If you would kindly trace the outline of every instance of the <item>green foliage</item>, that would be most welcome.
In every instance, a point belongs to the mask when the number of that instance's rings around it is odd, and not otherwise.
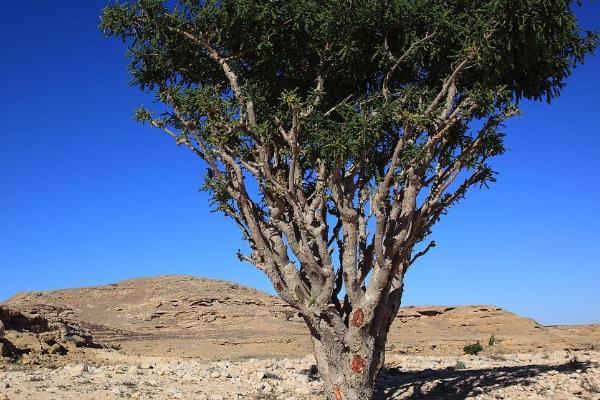
[[[483,349],[483,348],[478,340],[476,343],[470,344],[463,347],[463,350],[465,354],[472,355],[478,355]]]
[[[486,160],[504,153],[502,122],[506,114],[515,114],[520,98],[550,101],[558,96],[573,68],[598,45],[598,33],[582,31],[571,8],[574,2],[565,0],[449,0],[361,0],[272,0],[183,0],[176,2],[157,0],[134,0],[114,3],[103,10],[100,28],[106,36],[118,37],[127,44],[131,84],[153,94],[164,112],[157,117],[143,108],[136,111],[135,120],[175,129],[180,135],[178,143],[206,143],[208,153],[226,148],[247,165],[257,162],[257,143],[266,144],[275,164],[284,171],[290,164],[291,149],[279,133],[281,128],[289,129],[292,120],[297,119],[299,159],[307,198],[316,187],[316,164],[324,161],[329,171],[360,164],[363,180],[373,185],[380,183],[398,140],[408,132],[417,132],[418,139],[404,148],[395,181],[401,188],[404,183],[401,171],[411,164],[430,174],[436,162],[461,161],[461,168],[478,171],[471,185],[494,182],[494,173]],[[423,143],[439,129],[442,104],[433,113],[428,107],[443,89],[443,84],[462,62],[465,67],[455,76],[456,102],[465,100],[469,106],[460,112],[460,120],[448,128],[444,145],[437,148],[434,158],[428,159]],[[213,199],[222,209],[230,206],[226,182],[209,177],[203,188],[213,193]],[[242,99],[255,105],[256,117],[251,123],[240,124],[246,113]],[[475,140],[480,122],[485,121],[482,144],[460,158]],[[224,61],[238,79],[239,89],[223,71]],[[215,63],[214,52],[222,59]],[[323,77],[321,88],[315,84]]]
[[[517,2],[506,0],[455,0],[447,3],[434,0],[408,0],[351,2],[338,0],[259,1],[251,0],[199,1],[180,1],[175,10],[158,0],[141,0],[114,4],[103,9],[101,28],[106,35],[119,37],[128,43],[133,83],[145,89],[177,84],[229,86],[218,66],[205,57],[201,46],[193,45],[174,29],[210,33],[211,40],[223,53],[231,56],[233,65],[251,89],[249,95],[266,110],[276,108],[283,92],[296,93],[299,98],[310,97],[314,90],[315,68],[320,62],[320,54],[329,45],[328,74],[332,79],[325,89],[327,99],[323,103],[324,111],[352,93],[358,99],[370,98],[374,88],[380,85],[382,74],[392,62],[384,46],[384,38],[391,54],[398,55],[429,32],[435,32],[433,39],[413,52],[394,78],[393,91],[410,92],[412,99],[436,94],[431,89],[452,67],[455,61],[472,53],[473,63],[461,79],[468,91],[490,98],[500,87],[505,87],[505,95],[516,98],[552,98],[557,96],[572,68],[596,45],[597,34],[582,32],[570,8],[572,2],[561,0],[526,0]]]
[[[134,116],[134,120],[138,122],[144,123],[152,121],[152,114],[147,110],[143,108],[139,108],[135,110]]]
[[[211,173],[207,173],[205,177],[204,183],[200,190],[210,193],[211,199],[211,205],[216,207],[214,211],[223,211],[228,208],[232,207],[230,203],[231,197],[227,190],[227,182],[224,180],[215,178]]]

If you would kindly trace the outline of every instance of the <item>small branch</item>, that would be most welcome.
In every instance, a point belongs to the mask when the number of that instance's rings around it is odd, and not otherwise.
[[[155,121],[151,121],[150,124],[155,127],[160,129],[166,133],[175,140],[176,144],[179,145],[183,144],[201,158],[205,160],[205,155],[199,150],[191,144],[187,138],[183,135],[178,135],[172,131],[162,124],[160,124]]]
[[[233,70],[227,61],[215,48],[211,46],[208,39],[204,33],[200,38],[186,31],[176,28],[170,27],[169,30],[180,34],[192,41],[200,45],[208,52],[208,57],[220,65],[231,86],[232,91],[242,107],[245,108],[247,113],[250,124],[255,125],[256,123],[256,115],[253,102],[251,101],[245,101],[237,74]]]
[[[311,115],[314,110],[320,103],[322,99],[324,92],[324,85],[326,73],[324,66],[326,57],[329,53],[331,46],[328,42],[320,56],[320,61],[317,67],[316,88],[315,90],[316,94],[313,103],[309,106],[307,110],[303,111],[300,115],[301,118],[305,118]]]
[[[415,254],[410,261],[407,266],[407,268],[413,264],[417,259],[423,256],[429,252],[429,250],[435,247],[436,247],[436,242],[432,240],[426,247],[425,249]]]
[[[392,76],[399,67],[408,57],[417,46],[435,36],[435,32],[431,33],[432,34],[427,33],[423,38],[416,41],[412,43],[409,47],[400,57],[396,59],[392,56],[394,63],[386,75],[383,82],[382,87],[382,92],[384,97],[386,101],[390,99],[390,89],[389,87]],[[387,39],[385,44],[387,49]]]
[[[460,73],[464,68],[469,60],[470,60],[471,56],[468,56],[455,68],[449,77],[448,77],[439,93],[433,101],[429,106],[425,112],[425,115],[429,115],[434,109],[438,104],[451,86],[453,84]]]
[[[353,95],[351,94],[349,95],[336,105],[326,112],[325,111],[324,115],[326,118],[328,116],[338,108],[343,105],[353,97]]]

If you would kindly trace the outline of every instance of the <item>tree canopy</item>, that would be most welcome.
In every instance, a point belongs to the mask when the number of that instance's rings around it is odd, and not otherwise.
[[[181,1],[141,0],[110,5],[103,12],[101,28],[108,36],[118,36],[127,44],[132,84],[152,93],[167,109],[159,114],[140,108],[135,118],[160,128],[205,160],[209,166],[204,187],[212,193],[216,208],[233,218],[242,229],[254,253],[240,256],[264,269],[290,301],[300,287],[323,306],[339,294],[334,272],[353,260],[357,271],[344,271],[348,295],[357,294],[371,270],[386,263],[408,267],[414,246],[428,235],[434,222],[473,185],[484,185],[495,178],[488,160],[504,152],[502,122],[517,113],[520,99],[551,100],[558,96],[573,68],[597,45],[597,33],[582,31],[571,9],[572,1],[542,0],[386,0],[327,0],[263,1],[245,0]],[[302,271],[294,285],[282,271],[291,265]],[[247,178],[254,178],[259,189],[257,197],[246,185]],[[318,283],[304,278],[306,270],[323,277]],[[340,262],[335,266],[332,247],[339,253]],[[375,219],[375,232],[369,233],[371,217]]]
[[[135,119],[159,128],[208,163],[204,187],[211,193],[215,208],[235,220],[249,243],[250,254],[238,254],[267,273],[281,297],[301,312],[312,331],[316,349],[323,345],[329,351],[316,353],[320,365],[328,365],[333,398],[368,398],[374,375],[381,365],[388,330],[400,304],[404,274],[434,243],[415,247],[428,236],[434,223],[472,187],[486,185],[495,178],[489,159],[504,153],[503,121],[517,114],[521,99],[551,101],[560,94],[570,73],[598,43],[598,33],[583,31],[572,10],[572,0],[216,0],[139,0],[112,4],[103,10],[101,28],[107,36],[118,36],[127,44],[133,85],[156,96],[158,112],[139,108]],[[350,357],[352,368],[337,370]]]

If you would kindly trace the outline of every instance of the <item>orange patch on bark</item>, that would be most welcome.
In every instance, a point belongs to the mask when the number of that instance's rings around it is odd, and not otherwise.
[[[365,365],[364,360],[358,355],[354,355],[352,361],[351,367],[354,372],[357,373],[361,373],[364,371]]]
[[[364,321],[364,312],[359,307],[353,314],[352,320],[352,324],[357,327],[363,326],[362,325]]]
[[[334,385],[333,390],[335,397],[336,400],[342,400],[342,397],[340,389],[338,385],[336,385],[338,384]]]

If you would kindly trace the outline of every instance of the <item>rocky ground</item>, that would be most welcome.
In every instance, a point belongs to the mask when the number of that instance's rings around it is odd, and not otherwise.
[[[45,400],[76,399],[80,400],[127,399],[184,399],[205,400],[209,399],[324,400],[323,388],[311,356],[298,359],[274,359],[206,362],[195,359],[176,359],[146,358],[125,356],[115,351],[97,350],[95,356],[86,361],[56,365],[51,364],[35,366],[18,364],[0,364],[0,400],[34,399]],[[378,383],[377,399],[556,399],[600,399],[600,352],[556,352],[541,354],[507,354],[502,357],[446,356],[392,356]]]
[[[310,340],[300,318],[282,302],[264,293],[227,282],[187,277],[167,276],[126,281],[106,286],[19,294],[0,305],[0,400],[125,399],[204,399],[325,400],[324,389],[312,358]],[[377,383],[377,399],[600,399],[600,325],[547,327],[493,306],[403,307],[390,331],[385,368]],[[478,356],[464,355],[463,346],[479,341],[484,347]]]

